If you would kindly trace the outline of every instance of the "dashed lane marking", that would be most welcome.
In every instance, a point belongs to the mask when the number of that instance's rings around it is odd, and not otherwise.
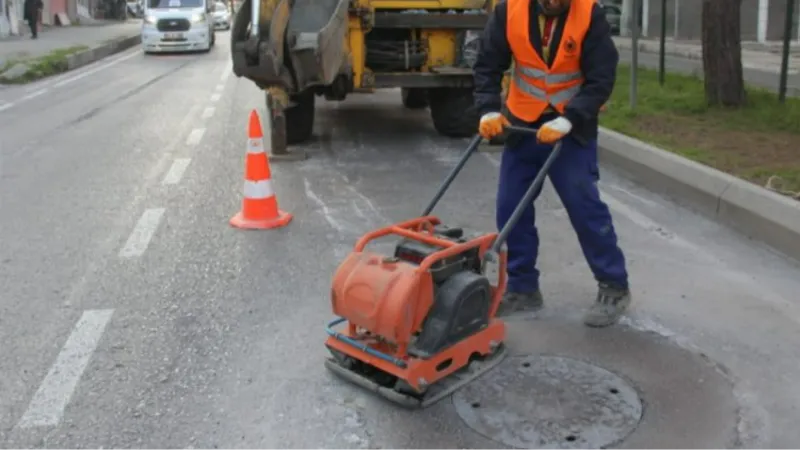
[[[18,427],[25,428],[44,426],[56,426],[61,420],[64,412],[82,375],[90,360],[113,313],[112,309],[104,310],[88,310],[83,313],[33,398],[24,414],[18,423]]]
[[[186,145],[190,146],[194,146],[200,143],[202,139],[205,132],[205,128],[196,128],[191,131],[186,140]]]
[[[178,184],[191,161],[191,159],[187,158],[177,158],[173,163],[163,180],[161,184],[170,185]]]
[[[141,256],[146,250],[152,237],[157,229],[165,212],[165,208],[153,208],[145,210],[128,239],[125,245],[121,250],[119,256],[123,258],[129,258]]]

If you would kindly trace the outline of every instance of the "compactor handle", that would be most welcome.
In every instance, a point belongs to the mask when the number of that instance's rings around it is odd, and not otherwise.
[[[525,208],[532,203],[534,197],[537,191],[541,189],[544,179],[553,163],[560,153],[563,141],[559,140],[542,166],[520,202],[516,207],[511,216],[500,231],[487,254],[489,258],[498,254],[502,246],[505,242],[510,232],[519,220]],[[534,129],[516,126],[508,126],[504,128],[509,131],[535,135],[538,130]],[[495,255],[489,256],[491,254]]]
[[[482,137],[478,133],[471,141],[469,145],[456,165],[440,186],[434,197],[420,216],[428,216],[432,211],[441,198],[447,190],[452,182],[460,172],[463,167],[482,141]]]

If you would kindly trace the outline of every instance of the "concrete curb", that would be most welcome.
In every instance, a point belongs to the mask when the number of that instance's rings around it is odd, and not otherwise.
[[[674,56],[689,59],[698,60],[702,60],[702,49],[696,48],[677,47],[671,43],[667,43],[665,46],[665,55]],[[640,52],[647,53],[653,53],[658,54],[660,50],[658,42],[653,42],[645,40],[640,40],[638,43],[638,48]],[[628,39],[623,39],[615,38],[614,41],[618,49],[625,50],[631,50],[633,47],[632,42]]]
[[[654,191],[663,193],[690,204],[695,210],[720,222],[731,226],[749,237],[762,241],[784,254],[800,260],[800,202],[786,197],[704,165],[700,164],[611,130],[601,128],[599,139],[599,153],[601,161],[606,162],[625,171],[634,181]]]
[[[113,40],[90,49],[67,56],[67,71],[73,70],[120,52],[124,51],[141,43],[141,36],[138,32],[136,35],[113,39]]]

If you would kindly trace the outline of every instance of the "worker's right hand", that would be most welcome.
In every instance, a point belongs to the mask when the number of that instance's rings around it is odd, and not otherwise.
[[[479,134],[485,139],[489,140],[503,133],[504,127],[510,125],[510,123],[500,112],[492,112],[483,115],[480,120],[479,129]]]

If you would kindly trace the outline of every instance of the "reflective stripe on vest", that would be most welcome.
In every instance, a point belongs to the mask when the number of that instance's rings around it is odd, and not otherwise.
[[[580,67],[580,54],[584,37],[591,23],[591,16],[596,0],[572,0],[570,9],[563,22],[561,37],[556,47],[550,49],[552,62],[549,66],[533,46],[530,39],[531,20],[537,20],[531,16],[531,4],[536,0],[507,0],[507,19],[506,28],[507,38],[513,54],[513,71],[506,104],[511,114],[520,119],[531,122],[535,121],[552,106],[562,114],[566,105],[581,89],[583,77]]]
[[[582,73],[576,72],[549,74],[541,70],[527,67],[521,67],[515,61],[515,72],[512,79],[518,88],[541,101],[554,105],[558,105],[568,101],[580,91],[580,85],[575,85],[557,91],[549,95],[543,90],[529,83],[520,76],[520,72],[525,76],[539,80],[543,80],[547,85],[565,83],[582,80]]]

